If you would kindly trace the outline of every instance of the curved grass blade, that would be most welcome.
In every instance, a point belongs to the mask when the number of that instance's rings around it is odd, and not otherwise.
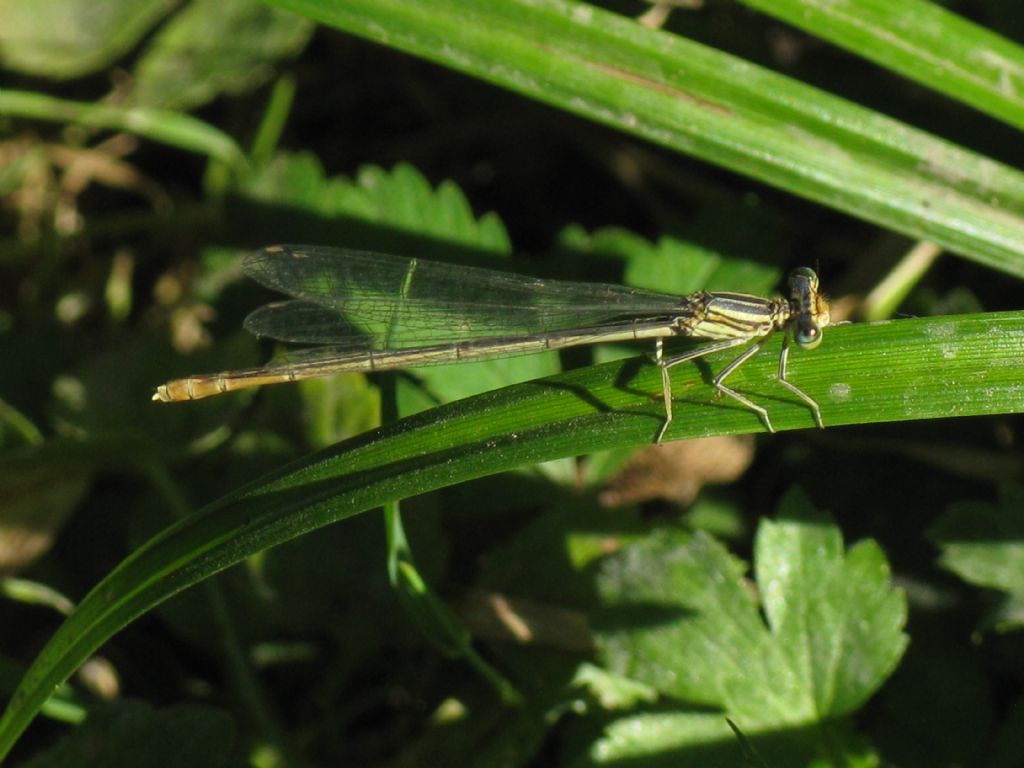
[[[532,463],[603,449],[650,443],[662,421],[659,369],[639,357],[501,389],[424,412],[304,458],[223,498],[161,533],[126,559],[86,596],[38,656],[0,718],[0,760],[55,688],[115,632],[162,601],[257,552],[390,501]],[[1024,412],[1024,312],[924,318],[830,328],[824,344],[815,351],[795,350],[790,361],[790,378],[820,403],[826,426],[956,416]],[[731,359],[729,353],[706,357],[707,367],[683,365],[673,370],[676,418],[668,439],[759,431],[763,428],[756,414],[716,398],[707,377]],[[779,338],[729,378],[734,387],[766,405],[778,429],[811,428],[814,420],[806,407],[775,382]]]

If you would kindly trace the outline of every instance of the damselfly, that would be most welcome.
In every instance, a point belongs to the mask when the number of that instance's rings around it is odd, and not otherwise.
[[[823,427],[819,403],[786,379],[790,336],[802,348],[816,348],[830,320],[828,301],[819,293],[817,276],[810,268],[797,268],[789,277],[789,297],[768,299],[740,293],[699,291],[682,297],[615,285],[546,280],[477,268],[339,248],[273,245],[244,258],[243,271],[262,284],[294,298],[265,305],[248,316],[244,326],[256,335],[315,347],[294,351],[262,367],[193,376],[159,385],[152,399],[164,402],[193,400],[253,386],[294,381],[349,371],[373,371],[523,354],[595,343],[654,339],[655,359],[661,370],[665,418],[655,438],[660,442],[673,418],[670,367],[722,350],[751,344],[711,380],[714,387],[757,414],[770,432],[775,432],[766,409],[725,384],[726,378],[759,351],[775,331],[786,332],[777,370],[780,383],[809,406],[819,427]],[[712,342],[673,357],[665,357],[663,340],[680,335]]]

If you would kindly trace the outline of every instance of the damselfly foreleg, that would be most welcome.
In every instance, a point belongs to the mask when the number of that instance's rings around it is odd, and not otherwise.
[[[824,429],[819,403],[792,383],[787,380],[787,369],[789,350],[789,339],[787,335],[784,339],[779,361],[778,378],[781,384],[804,401],[811,410],[813,414],[818,427]]]

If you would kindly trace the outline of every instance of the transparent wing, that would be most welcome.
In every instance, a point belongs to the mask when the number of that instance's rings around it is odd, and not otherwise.
[[[244,322],[245,328],[257,336],[273,338],[284,342],[316,344],[339,344],[350,338],[354,340],[367,339],[361,346],[369,347],[366,333],[346,320],[338,311],[304,300],[297,299],[266,304],[249,314]]]
[[[296,246],[274,246],[248,255],[243,262],[245,272],[263,285],[295,297],[294,301],[275,302],[257,310],[246,319],[246,328],[259,335],[290,342],[328,344],[339,350],[396,349],[493,337],[538,335],[564,329],[585,327],[622,318],[639,318],[685,312],[690,303],[686,298],[615,285],[562,282],[457,265],[340,248]]]

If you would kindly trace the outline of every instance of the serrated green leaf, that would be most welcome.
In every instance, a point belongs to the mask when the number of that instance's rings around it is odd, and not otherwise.
[[[941,548],[940,563],[969,582],[984,587],[1005,591],[1016,597],[1018,601],[1024,597],[1024,489],[1014,486],[1005,489],[998,504],[994,505],[981,502],[960,502],[952,505],[928,532],[929,537]]]
[[[874,692],[891,673],[907,644],[902,629],[906,619],[906,599],[891,587],[884,557],[873,542],[863,542],[844,553],[840,532],[794,490],[781,502],[778,520],[762,522],[754,555],[765,620],[743,578],[744,566],[709,536],[664,530],[618,554],[606,563],[598,583],[610,609],[596,635],[604,657],[613,671],[658,689],[662,694],[697,706],[714,708],[734,719],[744,732],[752,735],[810,726],[850,714]],[[679,714],[696,729],[694,739],[719,739],[724,732],[722,715]]]
[[[844,557],[841,533],[826,516],[816,512],[804,495],[792,492],[781,503],[777,521],[764,520],[759,529],[755,549],[756,576],[767,621],[791,668],[800,670],[803,681],[812,684],[805,689],[811,697],[810,708],[819,718],[844,716],[859,708],[895,668],[907,644],[902,629],[906,621],[906,598],[891,587],[891,574],[884,554],[873,540],[862,541],[848,549]]]
[[[786,716],[797,722],[811,713],[788,711],[784,700],[770,705],[776,691],[793,691],[797,670],[787,670],[778,650],[769,644],[753,598],[743,587],[744,564],[703,532],[692,535],[675,531],[661,531],[621,552],[605,564],[599,582],[602,595],[609,606],[608,615],[600,617],[595,632],[603,658],[612,671],[656,688],[662,693],[703,706],[720,707],[738,718],[753,701],[746,692],[767,697],[768,701],[757,701],[751,713],[763,717],[762,708],[769,703],[768,722]],[[763,670],[766,664],[780,671],[767,691],[764,680],[747,680],[747,674]],[[730,701],[731,690],[743,691],[738,679],[748,686],[741,701]]]
[[[602,736],[595,744],[587,760],[581,761],[580,766],[638,764],[652,768],[670,768],[681,765],[698,765],[702,768],[734,768],[742,765],[742,750],[722,715],[667,713],[641,714],[618,718],[606,727]]]
[[[435,191],[424,176],[414,167],[406,163],[399,163],[390,172],[375,166],[361,167],[349,192],[363,203],[357,207],[363,211],[367,218],[398,230],[404,230],[461,246],[469,246],[484,251],[506,254],[512,250],[507,234],[495,214],[487,214],[479,219],[474,215],[467,199],[457,185],[450,181],[443,181]],[[334,214],[349,214],[350,199],[346,199],[346,204],[331,206]]]
[[[275,62],[299,53],[313,33],[314,25],[306,18],[271,8],[256,0],[193,0],[171,19],[159,32],[143,53],[135,69],[135,81],[131,99],[141,106],[188,110],[202,105],[223,94],[238,95],[262,84],[273,76]]]
[[[876,768],[881,764],[878,755],[849,729],[832,724],[815,728],[789,729],[767,734],[753,734],[734,723],[739,735],[721,713],[677,712],[654,711],[620,717],[611,722],[585,758],[573,763],[573,767],[641,765],[645,768],[677,768],[681,766],[698,766],[702,768],[855,768]]]
[[[312,213],[346,222],[356,221],[380,226],[390,232],[392,242],[401,242],[393,233],[408,233],[416,236],[421,243],[436,240],[440,250],[463,247],[479,253],[506,254],[512,249],[501,220],[493,214],[474,215],[464,194],[451,181],[442,182],[435,191],[424,176],[410,164],[399,163],[391,171],[375,166],[363,166],[353,180],[340,176],[327,177],[318,159],[310,153],[279,153],[269,162],[255,170],[240,182],[238,193],[252,200],[288,208],[293,216],[297,213]],[[349,231],[349,238],[341,245],[360,247]],[[292,241],[303,237],[300,232],[287,238]],[[322,245],[333,245],[329,242],[317,242]]]

